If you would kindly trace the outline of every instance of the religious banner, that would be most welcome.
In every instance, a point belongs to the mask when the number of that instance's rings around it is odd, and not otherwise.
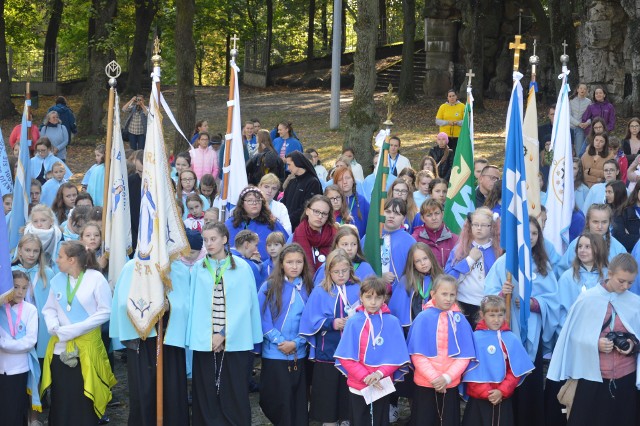
[[[21,132],[19,141],[20,147],[13,191],[14,196],[10,216],[8,223],[9,235],[9,249],[13,250],[17,247],[20,237],[20,229],[24,227],[28,221],[29,211],[31,182],[30,165],[30,157],[29,148],[31,144],[29,138],[31,134],[31,123],[29,120],[29,108],[31,104],[31,99],[26,99],[24,104],[21,127]]]
[[[540,166],[538,135],[537,110],[535,85],[532,84],[529,89],[526,112],[524,117],[523,130],[525,165],[527,193],[528,214],[534,217],[538,217],[541,211],[541,201],[540,194],[541,192],[539,174]]]
[[[0,195],[4,196],[4,195],[12,193],[13,187],[12,176],[7,153],[6,146],[0,130]]]

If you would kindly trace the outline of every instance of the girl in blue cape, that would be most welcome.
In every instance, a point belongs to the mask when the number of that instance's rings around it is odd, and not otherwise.
[[[38,332],[38,314],[36,306],[24,301],[31,289],[29,277],[23,271],[15,270],[12,273],[13,281],[13,289],[12,298],[0,307],[0,371],[0,391],[2,395],[0,402],[3,424],[12,425],[29,424],[29,417],[36,421],[35,413],[29,414],[31,410],[42,412],[38,390],[38,385],[40,378],[40,368],[36,355],[35,348]]]
[[[425,425],[458,426],[460,422],[460,407],[457,390],[462,374],[472,359],[476,357],[471,326],[459,309],[456,303],[457,287],[456,278],[442,273],[432,284],[431,297],[424,310],[415,319],[410,329],[407,343],[414,369],[414,380],[416,387],[412,409],[412,424]]]
[[[67,180],[65,177],[65,164],[61,161],[53,163],[51,171],[52,177],[43,184],[42,189],[41,199],[41,203],[45,204],[50,207],[53,207],[53,204],[59,189]]]
[[[516,387],[523,383],[526,376],[535,368],[521,342],[520,337],[509,330],[509,325],[505,322],[506,306],[504,299],[498,296],[485,296],[481,303],[480,314],[481,318],[473,335],[476,352],[476,358],[468,367],[463,376],[462,381],[466,386],[465,393],[469,397],[464,414],[462,426],[486,425],[511,426],[515,424],[522,424],[514,421],[511,397]],[[496,424],[494,419],[498,420]]]
[[[179,176],[182,171],[187,170],[191,170],[191,157],[190,152],[187,151],[183,152],[177,153],[174,165],[171,170],[171,177],[174,182],[177,186]]]
[[[640,297],[628,291],[638,274],[638,265],[630,254],[621,254],[612,259],[609,265],[608,279],[581,294],[571,309],[561,332],[552,357],[548,372],[548,378],[555,381],[574,379],[575,393],[573,398],[563,399],[563,404],[567,405],[568,426],[581,425],[603,426],[608,425],[638,425],[636,396],[640,383],[638,372],[638,336],[640,332]],[[610,332],[616,333],[618,338],[609,337]]]
[[[350,392],[349,397],[351,404],[351,424],[355,426],[378,425],[388,425],[389,416],[389,400],[392,395],[388,394],[368,405],[363,396],[362,390],[370,386],[378,388],[380,380],[388,376],[394,381],[401,381],[409,369],[410,360],[400,322],[392,315],[384,302],[387,293],[386,284],[383,279],[373,276],[364,280],[360,287],[360,305],[353,316],[347,323],[342,337],[335,353],[336,361],[335,365],[346,377]]]
[[[76,200],[78,195],[78,191],[75,185],[69,182],[65,182],[60,187],[55,195],[51,208],[59,225],[68,220],[70,212],[74,209]]]
[[[62,233],[56,223],[56,219],[52,210],[48,207],[42,204],[36,204],[31,210],[30,219],[24,230],[24,235],[35,235],[41,242],[47,266],[52,266],[57,256],[60,242],[62,238]]]
[[[450,254],[444,269],[445,273],[452,275],[458,281],[458,304],[469,322],[474,326],[476,321],[476,315],[481,301],[484,296],[485,280],[486,275],[502,252],[500,245],[500,225],[498,219],[499,215],[495,214],[487,207],[480,207],[473,212],[469,213],[461,231],[457,245]]]
[[[329,273],[318,287],[312,292],[304,309],[300,323],[300,334],[305,337],[310,344],[310,358],[315,360],[312,383],[310,418],[325,423],[336,423],[340,420],[349,420],[350,414],[347,381],[334,366],[334,354],[340,340],[348,318],[354,315],[359,304],[359,279],[355,276],[350,258],[344,250],[337,249],[328,254],[326,266]]]
[[[223,424],[251,425],[251,410],[249,396],[250,365],[253,360],[255,346],[263,341],[259,304],[254,277],[248,264],[240,258],[230,255],[229,232],[222,222],[204,224],[202,236],[208,255],[191,268],[190,307],[185,345],[193,350],[192,397],[192,421],[194,425]]]
[[[283,232],[275,231],[269,234],[266,239],[266,248],[269,258],[262,263],[261,274],[261,282],[266,281],[271,273],[273,272],[280,252],[286,243]]]
[[[52,169],[53,164],[57,162],[64,164],[65,171],[64,176],[65,179],[69,179],[72,175],[72,173],[63,161],[51,152],[52,148],[50,140],[46,137],[41,137],[35,144],[36,155],[30,159],[30,178],[38,180],[42,185],[48,180],[46,176]]]
[[[523,342],[530,359],[535,365],[535,369],[524,385],[516,390],[513,401],[516,423],[520,425],[531,425],[536,426],[544,423],[544,397],[543,356],[552,353],[554,337],[559,331],[557,314],[559,307],[557,299],[558,285],[547,256],[543,240],[542,229],[537,219],[532,216],[529,219],[531,247],[531,254],[533,262],[531,299],[529,300],[530,312],[527,328],[527,335]],[[520,338],[520,299],[517,293],[517,282],[514,276],[513,283],[507,282],[505,255],[498,258],[487,275],[485,283],[485,294],[504,296],[511,293],[516,292],[511,302],[511,320],[509,325],[514,334]]]
[[[279,254],[275,269],[267,282],[262,285],[258,293],[261,311],[263,337],[262,350],[262,364],[260,394],[260,405],[265,416],[275,425],[308,425],[308,413],[306,393],[306,368],[307,342],[299,333],[300,320],[307,300],[313,288],[311,275],[304,250],[296,243],[285,246]]]
[[[351,214],[349,206],[347,203],[347,198],[336,184],[327,186],[324,190],[324,194],[331,202],[334,211],[335,223],[341,226],[350,224],[355,226],[354,220]],[[365,232],[366,230],[366,222],[365,224]],[[357,227],[355,228],[360,232]]]
[[[407,261],[407,257],[409,249],[416,241],[410,234],[406,232],[403,226],[407,213],[407,206],[406,202],[398,198],[391,198],[386,201],[384,206],[385,220],[383,226],[381,251],[382,271],[382,276],[388,284],[389,293],[392,293],[397,287]],[[363,246],[365,245],[366,236],[360,241]]]
[[[40,240],[35,235],[25,234],[18,243],[17,258],[12,264],[12,270],[16,270],[25,272],[29,279],[31,286],[25,297],[25,301],[34,305],[38,311],[38,340],[36,346],[36,354],[39,359],[43,359],[45,355],[46,350],[50,337],[42,314],[42,310],[46,302],[49,291],[48,285],[54,275],[52,269],[48,267]]]
[[[353,264],[355,275],[361,281],[370,276],[375,274],[375,272],[369,263],[365,259],[360,242],[359,236],[356,227],[351,225],[346,225],[339,228],[335,236],[331,251],[339,248],[344,250],[350,258]],[[314,277],[315,286],[320,285],[325,277],[325,266],[323,263],[317,270]]]
[[[360,235],[364,236],[366,232],[368,213],[369,215],[369,202],[361,195],[356,191],[356,183],[353,172],[350,168],[347,167],[338,169],[335,173],[333,178],[334,182],[338,187],[345,198],[346,205],[350,213],[350,217],[352,222],[357,228]]]
[[[606,204],[592,204],[588,209],[586,217],[586,225],[585,229],[604,238],[606,251],[608,260],[611,261],[616,255],[627,252],[624,246],[616,239],[612,236],[610,230],[612,211],[610,207]],[[557,277],[560,277],[565,271],[570,269],[573,261],[576,255],[575,249],[578,239],[574,239],[567,248],[564,254],[554,268]]]

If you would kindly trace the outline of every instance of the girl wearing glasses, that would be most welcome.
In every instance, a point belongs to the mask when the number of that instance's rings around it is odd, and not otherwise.
[[[345,196],[337,185],[329,185],[324,189],[324,194],[331,202],[334,211],[334,215],[336,224],[343,225],[350,224],[355,225]]]
[[[306,255],[313,273],[326,261],[326,257],[330,252],[331,248],[337,229],[335,222],[331,201],[325,195],[315,195],[307,202],[299,224],[296,228],[293,235],[293,241],[301,245]]]
[[[552,352],[555,334],[559,329],[556,312],[560,308],[557,299],[558,283],[550,265],[546,251],[541,227],[537,219],[531,216],[529,220],[531,247],[531,252],[533,263],[531,296],[529,301],[530,309],[530,315],[527,324],[527,335],[524,346],[535,368],[523,383],[516,390],[513,397],[514,413],[517,425],[535,425],[544,424],[545,412],[541,409],[544,405],[544,397],[543,386],[544,381],[542,364],[544,355]],[[518,295],[518,284],[515,276],[511,283],[507,282],[506,271],[506,257],[504,255],[497,259],[487,274],[484,291],[486,295],[504,295],[514,293],[511,302],[511,312],[510,329],[520,338],[520,299]]]
[[[460,238],[456,247],[450,254],[445,267],[445,273],[452,275],[458,281],[458,302],[468,321],[475,328],[477,314],[481,301],[484,296],[485,282],[486,275],[493,265],[495,261],[502,253],[500,246],[500,226],[493,214],[487,207],[481,207],[468,215],[460,234]]]
[[[326,267],[329,272],[321,283],[310,295],[300,320],[300,333],[311,344],[310,358],[315,360],[312,383],[310,418],[324,423],[337,424],[350,418],[349,395],[346,378],[334,366],[335,361],[334,354],[339,343],[348,318],[356,314],[356,309],[360,306],[359,297],[359,279],[355,276],[353,266],[349,256],[343,249],[337,249],[328,255]]]
[[[414,188],[413,188],[412,184],[402,178],[399,178],[393,182],[388,192],[388,198],[397,198],[403,200],[406,204],[407,211],[405,217],[405,221],[403,227],[407,232],[411,233],[413,229],[412,224],[418,213],[418,208],[415,203],[413,197]]]
[[[369,213],[369,204],[364,197],[357,192],[356,187],[356,183],[354,175],[351,169],[345,167],[337,170],[334,175],[334,181],[346,198],[346,203],[349,209],[354,225],[357,227],[359,234],[363,236],[366,232],[367,221]]]
[[[257,249],[263,262],[270,258],[266,247],[266,242],[268,235],[272,232],[277,231],[282,232],[286,240],[289,235],[282,225],[273,215],[261,190],[254,186],[247,186],[240,194],[236,208],[232,211],[232,216],[226,220],[225,225],[229,231],[231,241],[235,241],[236,235],[243,230],[249,230],[258,234],[259,240]]]
[[[183,205],[183,215],[182,220],[187,219],[188,213],[188,208],[185,201],[190,194],[197,194],[203,202],[203,211],[206,211],[210,206],[209,201],[203,196],[199,192],[196,186],[197,181],[197,177],[194,171],[190,170],[185,170],[180,173],[178,181],[176,186],[177,202]]]
[[[622,141],[622,146],[624,153],[627,157],[629,162],[632,163],[636,158],[640,152],[640,118],[634,117],[629,120],[627,128],[627,132],[625,137]]]

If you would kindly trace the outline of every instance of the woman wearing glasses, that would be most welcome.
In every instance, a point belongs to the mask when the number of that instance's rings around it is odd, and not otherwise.
[[[267,204],[265,197],[259,188],[253,186],[249,186],[241,191],[237,204],[233,212],[231,217],[227,219],[225,223],[230,235],[229,240],[234,241],[237,234],[243,230],[249,230],[258,234],[259,238],[259,242],[257,248],[260,254],[260,258],[264,261],[270,258],[266,248],[266,240],[268,235],[272,232],[277,231],[282,232],[286,240],[289,235],[282,225],[273,215]]]
[[[293,242],[300,244],[304,251],[309,262],[312,274],[326,261],[326,257],[330,252],[337,229],[335,222],[331,201],[325,195],[315,195],[307,202],[299,224],[294,231],[293,238]]]

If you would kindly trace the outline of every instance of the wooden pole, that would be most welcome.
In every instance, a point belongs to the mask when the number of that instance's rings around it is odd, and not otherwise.
[[[228,109],[226,135],[232,134],[232,130],[234,107],[235,95],[236,73],[230,70],[228,105]],[[219,216],[222,222],[226,219],[226,207],[228,194],[229,176],[229,172],[223,172],[223,190],[220,198],[224,201],[223,208],[219,213]],[[231,144],[232,140],[227,140],[225,135],[225,148],[223,168],[229,168],[230,162]],[[233,47],[230,51],[231,60],[235,63],[238,53],[236,46],[236,42],[240,39],[235,35],[231,39],[233,42]]]
[[[108,107],[106,140],[104,170],[104,182],[103,205],[103,209],[107,208],[109,198],[110,190],[109,186],[112,148],[113,126],[115,91],[114,86],[111,86],[109,90]],[[106,230],[106,222],[107,214],[102,214],[102,230]],[[103,239],[103,253],[104,251],[104,237]]]
[[[511,307],[512,293],[508,293],[510,294],[506,294],[505,298],[506,306],[506,320],[507,326],[510,326],[511,314]],[[508,271],[506,275],[507,281],[506,279],[507,283],[512,284],[512,274]]]
[[[164,421],[163,410],[163,382],[164,378],[163,369],[163,351],[164,331],[163,322],[166,309],[163,309],[162,314],[159,318],[157,323],[156,352],[157,357],[156,370],[156,425],[162,426]],[[160,115],[155,113],[159,110],[161,96],[160,85],[160,66],[162,59],[160,55],[159,39],[156,35],[154,42],[154,54],[151,58],[154,66],[154,74],[158,74],[155,83],[157,91],[156,106],[156,111],[150,111],[155,114],[157,120]],[[166,299],[165,304],[166,307]]]

